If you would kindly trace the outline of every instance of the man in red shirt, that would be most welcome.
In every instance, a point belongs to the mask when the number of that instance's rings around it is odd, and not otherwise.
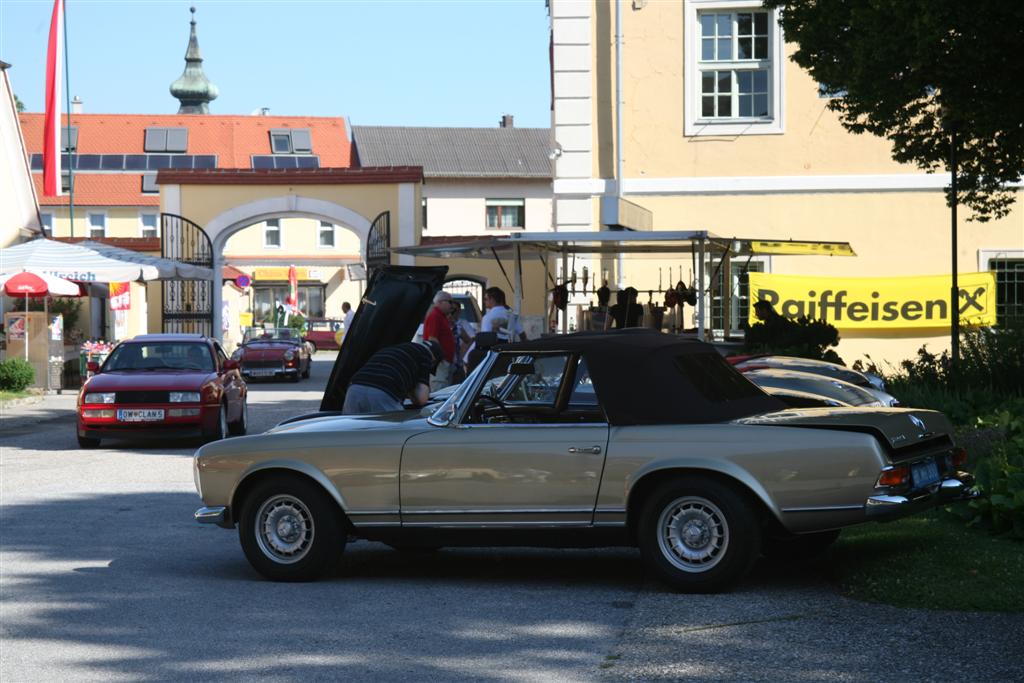
[[[430,390],[434,392],[450,385],[451,364],[454,359],[455,347],[455,341],[448,315],[452,307],[452,297],[450,293],[443,291],[438,291],[433,300],[433,306],[425,318],[423,332],[423,340],[427,342],[434,340],[440,345],[442,352],[442,358],[430,379]]]

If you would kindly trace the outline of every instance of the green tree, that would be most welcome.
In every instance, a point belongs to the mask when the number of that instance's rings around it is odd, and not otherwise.
[[[14,96],[17,113],[21,113],[25,111],[25,105],[15,93]]]
[[[788,39],[799,46],[792,59],[832,92],[843,94],[829,101],[828,108],[838,113],[843,127],[854,133],[871,133],[891,140],[894,159],[931,171],[948,168],[951,133],[956,132],[958,165],[958,200],[973,209],[975,220],[985,221],[1007,215],[1014,200],[1014,191],[1006,186],[1024,176],[1024,110],[1021,106],[1020,84],[1024,81],[1024,63],[1019,54],[1024,38],[1024,1],[1004,0],[764,0],[765,7],[781,9],[781,23]],[[947,199],[952,207],[955,198],[947,187]]]

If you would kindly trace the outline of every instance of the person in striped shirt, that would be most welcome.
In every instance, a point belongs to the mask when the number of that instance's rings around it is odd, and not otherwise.
[[[376,352],[353,376],[347,391],[342,410],[343,414],[376,414],[403,410],[403,400],[408,397],[417,407],[428,403],[430,377],[444,355],[440,345],[435,339],[425,342],[405,342],[386,347]]]

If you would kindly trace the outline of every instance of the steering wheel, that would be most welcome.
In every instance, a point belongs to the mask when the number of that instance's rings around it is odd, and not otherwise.
[[[511,423],[513,420],[512,416],[505,403],[493,396],[486,394],[480,394],[477,400],[487,400],[493,402]]]

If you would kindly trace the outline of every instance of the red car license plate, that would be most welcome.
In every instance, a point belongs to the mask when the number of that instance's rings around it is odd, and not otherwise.
[[[940,478],[938,467],[934,460],[930,460],[925,462],[912,465],[912,477],[913,483],[916,488],[921,488],[929,486],[938,482]]]
[[[138,422],[163,421],[166,412],[162,409],[118,409],[117,414],[118,421],[127,422]]]

